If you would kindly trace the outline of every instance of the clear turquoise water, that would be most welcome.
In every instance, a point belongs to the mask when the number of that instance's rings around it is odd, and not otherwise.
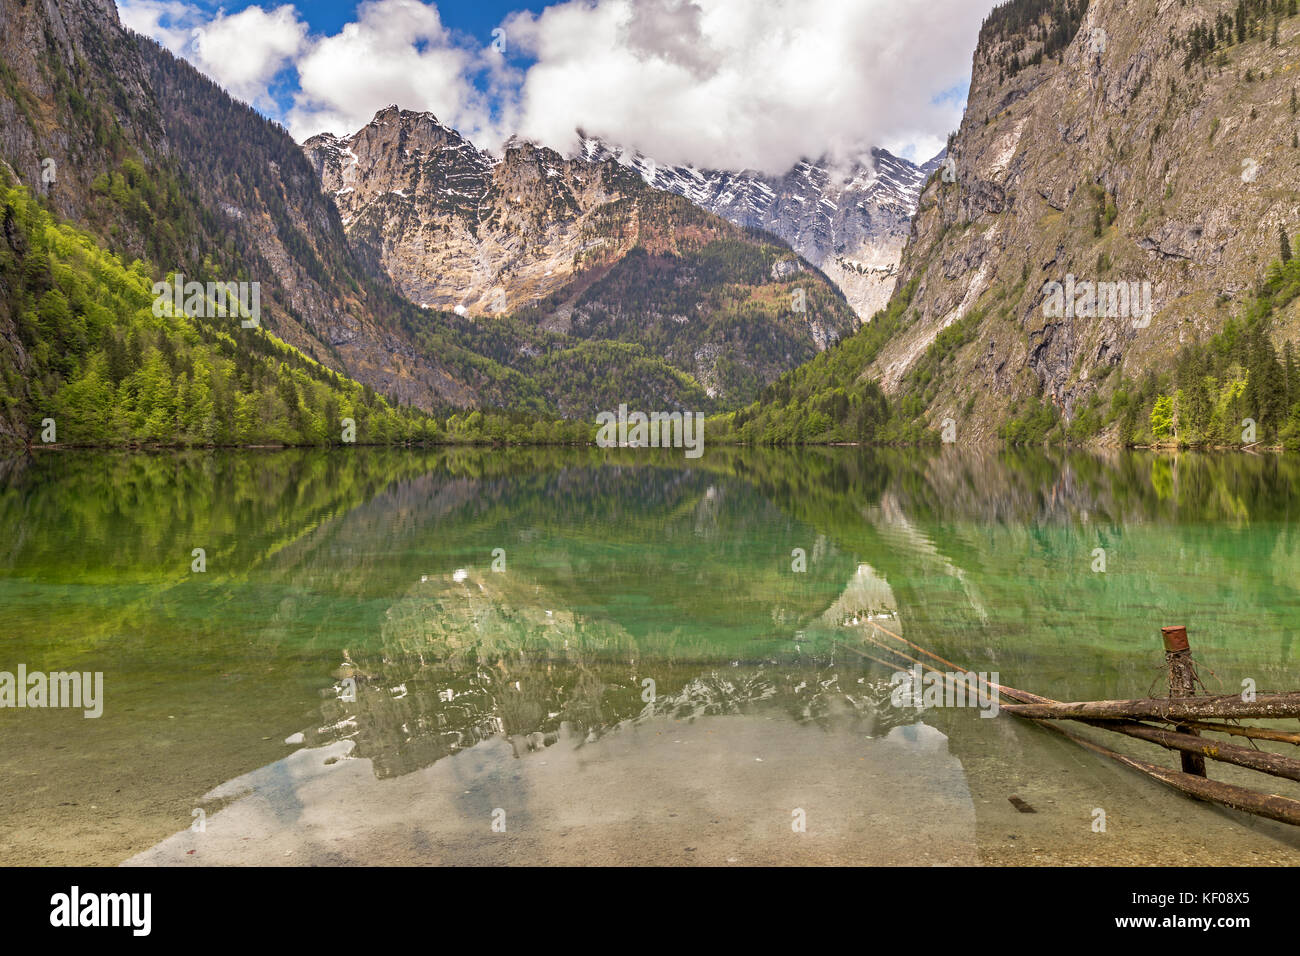
[[[1295,523],[1300,466],[1280,457],[808,450],[713,450],[696,462],[672,453],[576,449],[399,451],[358,449],[341,452],[264,451],[169,454],[58,453],[0,463],[0,670],[83,670],[105,674],[105,716],[93,721],[62,710],[0,710],[0,855],[4,862],[118,862],[181,829],[212,787],[284,758],[296,733],[309,748],[348,739],[379,780],[395,780],[501,738],[540,752],[567,739],[596,741],[629,722],[758,717],[822,727],[822,740],[860,747],[918,721],[940,730],[961,762],[977,823],[969,838],[979,860],[1004,860],[1006,837],[1005,797],[1065,768],[1082,804],[1095,784],[1121,805],[1156,803],[1143,834],[1095,856],[1136,862],[1165,836],[1157,820],[1182,800],[1068,751],[1035,730],[945,710],[920,715],[890,707],[884,686],[892,670],[862,655],[898,660],[871,643],[867,617],[954,662],[1059,700],[1141,696],[1164,688],[1159,627],[1186,623],[1208,690],[1295,689],[1300,559]],[[1216,814],[1202,859],[1225,862],[1259,852],[1293,860],[1297,845],[1284,830]],[[1042,852],[1086,861],[1090,845],[1034,819]],[[1174,758],[1138,744],[1121,748],[1170,765]],[[843,859],[859,838],[847,833],[829,856]],[[193,548],[205,549],[206,571],[193,571]],[[824,782],[833,787],[842,768],[830,763]],[[804,551],[806,571],[793,570],[795,548]],[[1250,782],[1228,769],[1219,778]]]

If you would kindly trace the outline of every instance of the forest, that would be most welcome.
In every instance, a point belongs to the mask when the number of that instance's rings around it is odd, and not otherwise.
[[[241,328],[238,318],[211,318],[171,312],[154,315],[152,286],[158,271],[143,259],[125,263],[86,234],[62,222],[21,187],[1,189],[4,241],[0,243],[0,328],[12,327],[16,337],[0,339],[0,414],[13,426],[25,420],[45,442],[63,445],[259,445],[382,444],[425,441],[482,442],[547,442],[590,441],[595,426],[587,422],[556,422],[519,412],[492,411],[434,417],[411,407],[394,407],[375,391],[329,369],[260,328]],[[209,264],[214,279],[220,271]]]
[[[1284,230],[1279,236],[1280,258],[1272,263],[1262,284],[1240,315],[1227,319],[1222,330],[1206,339],[1188,343],[1179,350],[1170,371],[1149,370],[1138,379],[1121,375],[1106,400],[1099,389],[1067,425],[1053,406],[1039,399],[1026,400],[998,434],[1010,444],[1083,443],[1110,428],[1119,444],[1191,447],[1261,445],[1300,449],[1300,373],[1296,345],[1289,339],[1282,341],[1280,352],[1276,344],[1278,315],[1300,297],[1300,261],[1293,257],[1290,239]]]
[[[980,44],[986,46],[995,39],[1009,39],[1008,45],[995,56],[1002,79],[1013,77],[1026,67],[1039,65],[1045,58],[1060,57],[1078,32],[1088,8],[1088,0],[1011,0],[994,8],[981,27]],[[1032,54],[1028,53],[1028,44],[1031,40],[1039,44]]]
[[[997,434],[1009,445],[1082,444],[1102,438],[1124,445],[1193,447],[1259,445],[1300,449],[1300,355],[1290,339],[1276,345],[1278,315],[1300,297],[1300,260],[1293,256],[1290,236],[1283,230],[1279,235],[1280,256],[1243,309],[1211,337],[1184,345],[1169,372],[1148,371],[1138,379],[1103,374],[1086,402],[1067,421],[1055,404],[1040,395],[1021,399]],[[886,397],[864,373],[886,343],[911,324],[910,308],[916,281],[898,290],[889,304],[857,333],[767,386],[756,403],[709,420],[709,440],[761,444],[823,444],[847,442],[902,444],[939,443],[941,425],[927,416],[947,361],[971,341],[985,315],[978,308],[941,331],[903,377],[894,395]],[[1019,299],[1020,285],[1009,291],[1010,300]]]

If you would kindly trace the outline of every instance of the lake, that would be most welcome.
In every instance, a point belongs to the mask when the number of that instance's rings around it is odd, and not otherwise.
[[[1246,455],[865,449],[711,449],[694,461],[677,451],[581,449],[356,449],[162,453],[52,452],[0,462],[0,671],[102,673],[102,717],[69,708],[0,708],[0,864],[642,863],[647,864],[1300,864],[1300,831],[1190,800],[1038,727],[969,706],[917,707],[896,698],[899,636],[965,668],[1062,701],[1166,694],[1161,625],[1185,624],[1208,693],[1297,689],[1294,637],[1300,624],[1300,466],[1294,458]],[[1210,776],[1300,798],[1300,786],[1211,762]],[[1106,745],[1173,768],[1176,755],[1107,734]]]

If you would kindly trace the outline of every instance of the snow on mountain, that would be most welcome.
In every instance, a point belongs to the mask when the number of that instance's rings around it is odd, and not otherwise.
[[[713,170],[663,164],[635,150],[613,145],[579,131],[581,157],[591,161],[614,160],[638,173],[651,186],[679,194],[701,207],[742,226],[763,229],[784,240],[837,283],[863,322],[885,305],[896,284],[898,265],[922,187],[942,157],[919,166],[879,148],[849,164],[802,161],[782,176],[773,177],[749,170],[737,171]]]
[[[350,137],[319,134],[302,145],[324,191],[338,209],[351,249],[374,275],[387,277],[413,303],[471,318],[511,315],[518,325],[484,324],[484,341],[497,361],[513,361],[539,344],[565,354],[573,373],[621,377],[665,401],[690,389],[712,398],[743,403],[782,373],[853,331],[857,315],[835,289],[773,236],[749,231],[673,192],[649,187],[634,171],[616,161],[569,157],[520,138],[507,142],[499,157],[483,151],[432,115],[391,106]],[[641,345],[648,358],[626,350],[586,348],[586,342]],[[737,193],[751,185],[760,192],[767,186],[737,181]],[[692,376],[685,385],[672,370]]]

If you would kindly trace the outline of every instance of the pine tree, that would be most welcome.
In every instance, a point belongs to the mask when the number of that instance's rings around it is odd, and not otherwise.
[[[1292,257],[1292,251],[1287,233],[1284,226],[1279,228],[1280,239],[1281,260],[1284,264],[1289,262]]]
[[[1297,369],[1293,343],[1289,339],[1284,343],[1283,376],[1284,398],[1287,411],[1293,407],[1300,394],[1300,381],[1297,377]]]
[[[1265,330],[1261,327],[1255,348],[1254,367],[1250,373],[1252,378],[1257,377],[1259,382],[1258,396],[1259,422],[1273,430],[1279,426],[1285,413],[1284,404],[1284,370],[1277,359],[1275,350]]]

